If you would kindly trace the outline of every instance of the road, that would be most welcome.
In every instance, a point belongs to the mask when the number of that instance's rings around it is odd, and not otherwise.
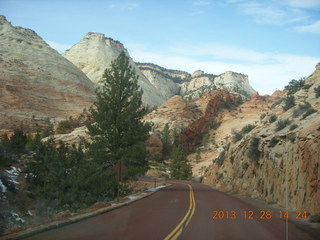
[[[58,239],[100,239],[121,240],[132,239],[136,240],[177,239],[194,240],[219,239],[230,240],[234,239],[257,240],[287,240],[304,240],[315,239],[290,222],[288,226],[288,238],[286,238],[286,221],[279,219],[279,212],[267,212],[262,209],[258,209],[250,204],[228,194],[214,190],[210,187],[202,184],[185,182],[174,182],[172,185],[157,192],[148,197],[121,208],[72,224],[63,227],[38,234],[29,238],[35,240]]]

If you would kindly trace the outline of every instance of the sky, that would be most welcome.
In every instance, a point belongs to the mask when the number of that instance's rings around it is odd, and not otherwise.
[[[4,15],[13,25],[32,29],[54,48],[61,53],[68,49],[81,40],[87,32],[93,32],[104,33],[106,37],[110,37],[123,43],[132,58],[137,62],[150,62],[166,68],[186,71],[192,73],[199,69],[203,70],[207,73],[220,74],[226,71],[233,71],[248,75],[251,86],[261,94],[272,94],[273,91],[282,89],[291,80],[309,76],[315,70],[315,66],[320,60],[320,0],[164,0],[26,0],[0,0],[0,15]]]

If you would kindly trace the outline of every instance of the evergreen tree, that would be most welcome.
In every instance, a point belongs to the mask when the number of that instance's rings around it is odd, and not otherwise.
[[[96,123],[87,125],[90,134],[92,138],[92,143],[89,147],[89,156],[100,165],[102,169],[109,170],[114,168],[117,163],[125,164],[126,172],[125,178],[135,177],[145,173],[148,168],[147,153],[145,143],[150,127],[141,121],[147,110],[142,107],[142,92],[137,83],[138,77],[129,62],[129,59],[123,51],[116,60],[112,61],[111,68],[105,70],[102,82],[102,87],[96,91],[97,99],[90,111]]]
[[[176,179],[183,180],[187,180],[191,178],[192,176],[192,168],[188,161],[188,160],[184,151],[182,147],[182,145],[179,145],[174,147],[171,155],[171,165],[170,163],[171,178]]]
[[[168,123],[167,123],[164,128],[162,132],[162,134],[161,138],[163,146],[162,153],[163,158],[165,158],[169,155],[170,151],[171,140],[170,139],[170,132]]]

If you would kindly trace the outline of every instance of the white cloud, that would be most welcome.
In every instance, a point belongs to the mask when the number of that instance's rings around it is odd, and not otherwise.
[[[315,8],[320,7],[320,1],[318,0],[286,0],[287,4],[293,7],[304,8]]]
[[[151,62],[166,68],[186,71],[190,73],[196,70],[201,69],[208,73],[220,74],[226,71],[233,71],[248,74],[250,84],[261,94],[270,94],[277,89],[283,89],[288,82],[293,79],[298,79],[305,76],[309,76],[314,70],[315,65],[320,62],[320,58],[277,53],[264,53],[258,52],[248,49],[238,49],[234,46],[220,45],[223,49],[219,51],[217,45],[210,49],[209,45],[201,47],[199,46],[183,46],[185,52],[182,52],[182,48],[172,48],[166,51],[164,49],[162,52],[146,49],[142,45],[127,45],[131,56],[135,61],[142,62]]]
[[[197,0],[198,1],[194,1],[193,4],[193,5],[202,6],[210,5],[210,2],[209,1],[205,1]]]
[[[193,11],[188,15],[193,16],[200,15],[204,13],[203,11],[199,10],[197,11]]]
[[[294,28],[295,31],[303,33],[320,33],[320,20],[312,24],[308,25],[298,26]]]
[[[123,11],[128,10],[132,10],[136,8],[140,5],[138,2],[134,2],[132,3],[129,2],[125,3],[117,3],[111,4],[108,6],[110,9],[114,9]]]
[[[56,50],[60,53],[62,53],[66,50],[72,47],[71,46],[71,45],[60,43],[59,43],[52,41],[47,41],[47,42],[52,48]]]

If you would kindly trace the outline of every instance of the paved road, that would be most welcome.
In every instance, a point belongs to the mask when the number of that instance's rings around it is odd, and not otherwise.
[[[163,239],[167,240],[172,239],[204,240],[209,239],[218,239],[230,240],[234,239],[257,240],[286,240],[286,222],[276,217],[277,212],[263,212],[263,209],[256,209],[251,205],[237,198],[221,192],[212,189],[208,186],[195,183],[189,183],[177,182],[172,185],[146,198],[119,209],[76,223],[42,233],[27,239],[52,239],[56,240],[61,239],[97,239],[124,240],[128,239],[143,240]],[[315,239],[292,224],[288,224],[288,240],[304,240]]]

